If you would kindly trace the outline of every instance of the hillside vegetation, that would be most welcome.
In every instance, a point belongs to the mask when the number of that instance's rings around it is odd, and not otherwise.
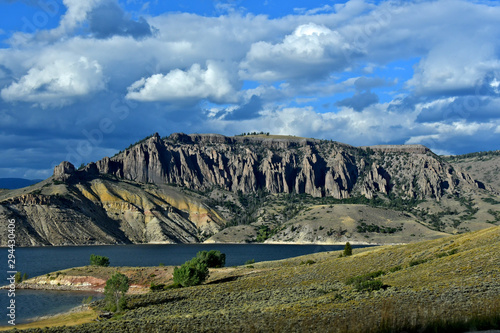
[[[447,156],[446,160],[454,166],[460,168],[482,182],[495,188],[497,192],[500,192],[500,150],[494,151],[480,152],[461,155],[453,156]]]
[[[461,332],[475,329],[500,328],[500,226],[475,232],[407,245],[388,246],[355,250],[352,256],[339,257],[341,251],[321,253],[278,261],[257,263],[233,268],[211,269],[210,274],[215,276],[204,285],[145,294],[128,296],[129,310],[113,319],[69,328],[50,328],[42,332],[162,332],[166,330],[184,332],[202,331],[209,332],[261,331],[298,332]]]

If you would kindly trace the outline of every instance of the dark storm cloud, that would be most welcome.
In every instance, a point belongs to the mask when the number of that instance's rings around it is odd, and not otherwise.
[[[246,120],[256,118],[259,116],[259,111],[261,111],[263,107],[262,101],[260,97],[253,95],[248,103],[243,105],[229,113],[228,112],[224,118],[226,120]]]
[[[154,30],[142,16],[136,21],[135,21],[128,17],[122,8],[116,2],[107,2],[95,8],[89,13],[88,18],[90,30],[96,38],[103,39],[111,37],[115,35],[126,36],[131,36],[136,39],[147,37],[152,35]]]
[[[337,102],[336,103],[337,106],[349,107],[356,111],[360,112],[367,107],[373,104],[378,103],[379,99],[377,94],[368,91],[361,93],[356,93],[353,97],[344,99]]]
[[[490,99],[483,99],[473,96],[468,96],[464,97],[459,97],[448,103],[439,103],[423,108],[416,119],[417,122],[424,123],[441,122],[446,123],[450,123],[454,121],[461,120],[485,122],[499,118],[498,117],[498,102]]]
[[[367,77],[360,77],[354,82],[355,87],[358,91],[362,91],[369,90],[373,88],[388,86],[390,86],[394,85],[394,82],[390,82],[382,78],[373,77],[375,78]]]

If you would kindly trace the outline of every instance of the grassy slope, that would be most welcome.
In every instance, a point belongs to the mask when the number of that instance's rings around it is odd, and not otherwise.
[[[428,223],[424,223],[421,218],[410,213],[358,204],[345,204],[321,205],[308,203],[298,214],[289,220],[276,223],[272,216],[277,215],[283,211],[284,207],[271,198],[261,210],[258,221],[249,225],[234,226],[225,229],[210,238],[206,243],[215,242],[242,243],[256,240],[259,226],[263,224],[280,230],[266,242],[270,243],[275,242],[314,244],[343,244],[347,241],[353,243],[390,244],[407,243],[447,236],[449,234],[431,229]],[[460,232],[483,229],[492,225],[482,221],[494,220],[493,216],[487,213],[488,209],[499,210],[500,205],[490,205],[477,198],[477,206],[481,208],[474,219],[460,224]],[[439,216],[444,221],[448,218],[459,219],[463,214],[464,209],[457,201],[442,199],[440,203],[422,203],[422,210],[429,208],[429,212],[436,213],[442,211],[450,206],[453,211],[459,211],[461,215]],[[378,226],[384,228],[397,228],[396,232],[392,233],[374,232],[358,232],[357,228],[362,223],[371,226]],[[452,228],[445,230],[450,233],[457,232]]]
[[[86,324],[71,332],[117,331],[135,332],[141,329],[145,332],[155,332],[167,328],[177,331],[269,331],[380,332],[394,330],[418,331],[421,326],[438,328],[440,332],[444,331],[441,326],[446,320],[454,333],[472,327],[463,321],[485,315],[497,321],[484,327],[498,327],[500,321],[500,226],[476,232],[407,245],[389,246],[358,250],[350,257],[338,258],[339,252],[322,253],[278,261],[257,263],[250,267],[225,268],[211,271],[211,284],[143,295],[130,295],[129,302],[132,309],[118,319],[100,323]],[[389,288],[372,292],[359,292],[345,282],[348,278],[384,269],[381,279]],[[450,322],[459,322],[460,328],[450,326]],[[420,264],[411,266],[416,260],[428,260]],[[398,265],[401,269],[394,272],[388,271]],[[64,329],[52,329],[47,332],[62,332]],[[471,325],[478,329],[483,326]],[[310,259],[313,264],[305,264]]]
[[[80,325],[85,323],[89,323],[93,321],[97,318],[97,313],[90,309],[86,310],[72,313],[63,314],[38,321],[30,323],[15,325],[16,329],[20,330],[32,328],[39,328],[59,326],[63,326],[63,325],[71,327],[71,326]],[[10,325],[9,327],[0,327],[0,331],[5,331],[10,329]]]
[[[447,234],[431,230],[417,222],[414,217],[404,213],[387,209],[371,207],[364,205],[356,205],[344,204],[342,205],[315,205],[302,212],[292,219],[286,226],[292,226],[296,233],[292,232],[292,228],[287,228],[270,239],[273,241],[281,241],[294,238],[306,242],[344,243],[348,241],[355,243],[407,243],[425,239],[432,239],[445,236]],[[401,230],[391,234],[372,232],[358,232],[357,227],[363,222],[370,226],[374,225],[385,228],[401,228]],[[342,237],[337,235],[337,230],[342,230]]]

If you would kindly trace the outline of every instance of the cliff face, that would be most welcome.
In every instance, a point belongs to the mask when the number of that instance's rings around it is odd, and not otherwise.
[[[196,243],[217,232],[224,226],[224,222],[215,211],[207,206],[201,199],[182,192],[174,187],[140,184],[97,177],[90,179],[86,170],[76,171],[72,168],[67,168],[43,183],[12,193],[10,197],[0,200],[0,220],[16,219],[16,245],[21,246],[98,244],[165,243]],[[1,224],[0,229],[0,246],[6,246],[8,233],[6,229],[7,224]],[[61,179],[66,179],[67,183],[62,183]],[[56,170],[64,169],[60,166]]]
[[[162,140],[157,134],[117,155],[97,162],[99,173],[111,174],[119,178],[145,183],[165,183],[176,184],[196,190],[206,190],[215,186],[233,192],[253,193],[262,188],[272,193],[306,193],[315,197],[330,196],[341,199],[356,195],[363,195],[371,199],[376,193],[393,194],[406,198],[418,198],[433,197],[439,200],[443,195],[455,193],[459,187],[478,187],[474,181],[434,155],[426,147],[418,145],[404,146],[378,146],[357,148],[335,142],[306,139],[279,139],[251,137],[227,137],[220,135],[188,135],[176,133]]]

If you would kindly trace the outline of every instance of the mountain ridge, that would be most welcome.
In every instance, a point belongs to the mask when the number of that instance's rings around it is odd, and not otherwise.
[[[41,179],[36,179],[14,178],[0,178],[0,189],[9,189],[9,190],[22,188],[28,186],[35,184],[43,180]]]
[[[155,133],[112,157],[89,163],[78,170],[68,161],[55,167],[53,176],[42,182],[24,189],[0,192],[0,216],[6,219],[14,217],[20,220],[19,243],[26,246],[41,245],[138,243],[246,242],[282,242],[336,243],[348,241],[375,243],[409,242],[439,235],[480,229],[499,222],[500,214],[496,205],[498,191],[449,163],[426,147],[419,145],[386,145],[357,147],[333,141],[273,135],[252,135],[229,137],[217,134],[191,134],[175,133],[163,138]],[[328,208],[340,204],[360,204],[358,213]],[[404,226],[394,225],[392,210],[406,212],[402,218],[397,218]],[[387,213],[372,210],[370,206],[388,209]],[[6,246],[6,238],[1,238],[0,245]],[[328,214],[313,208],[321,206]],[[85,237],[77,236],[80,231]]]
[[[280,139],[260,137],[229,137],[213,134],[189,134],[175,133],[163,139],[156,132],[153,136],[110,158],[105,158],[95,163],[100,173],[111,174],[119,178],[148,183],[172,183],[198,190],[204,190],[212,186],[217,186],[230,191],[255,192],[261,187],[272,193],[293,192],[310,194],[316,197],[331,196],[339,199],[349,197],[353,190],[372,198],[375,192],[387,193],[392,190],[390,182],[392,174],[396,173],[396,167],[405,167],[406,162],[413,163],[413,167],[420,167],[419,163],[424,162],[424,169],[432,169],[428,172],[423,172],[413,185],[413,179],[404,179],[408,188],[398,189],[408,192],[401,196],[416,197],[434,196],[440,198],[444,192],[453,192],[457,183],[462,182],[474,187],[485,186],[462,172],[456,172],[450,165],[446,166],[426,147],[419,145],[356,147],[332,141],[312,139]],[[394,154],[405,154],[404,159],[393,159],[398,165],[390,170],[371,158],[373,155]],[[355,189],[361,173],[366,173],[368,178]],[[396,176],[404,177],[405,173],[400,173]]]

